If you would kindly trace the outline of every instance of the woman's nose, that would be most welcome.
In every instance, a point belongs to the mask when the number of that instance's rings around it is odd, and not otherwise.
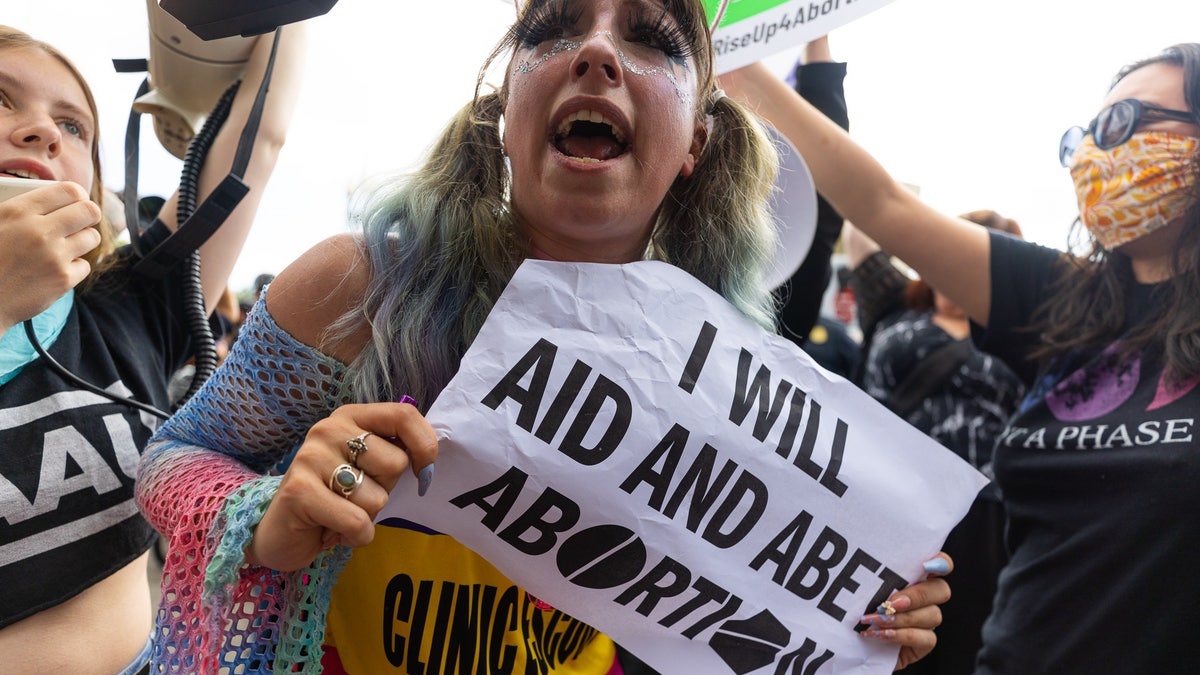
[[[575,79],[582,79],[586,77],[598,77],[611,86],[617,86],[622,82],[623,74],[618,49],[612,34],[606,30],[586,38],[578,49],[572,64],[572,74]]]
[[[15,145],[23,147],[45,147],[51,157],[56,156],[61,148],[61,133],[55,121],[47,115],[39,113],[31,113],[22,117],[14,128],[11,134],[11,140]]]

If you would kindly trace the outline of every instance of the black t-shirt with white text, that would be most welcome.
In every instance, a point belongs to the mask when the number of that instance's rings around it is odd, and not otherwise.
[[[1055,278],[1060,252],[993,233],[991,240],[992,305],[987,330],[975,333],[982,348],[1003,358],[1026,377],[1031,390],[998,442],[994,456],[995,473],[1009,516],[1008,542],[1012,557],[1000,578],[994,610],[983,629],[984,647],[979,656],[978,673],[1158,673],[1195,671],[1200,660],[1200,645],[1188,620],[1200,602],[1200,587],[1193,578],[1200,565],[1200,458],[1195,423],[1200,404],[1199,378],[1172,385],[1165,379],[1161,359],[1147,352],[1121,357],[1119,341],[1097,353],[1077,355],[1038,371],[1024,356],[1038,336],[1023,329]],[[1126,300],[1130,309],[1127,326],[1135,326],[1161,309],[1151,285],[1131,284]]]
[[[0,389],[0,590],[0,628],[69,599],[129,563],[147,550],[156,535],[137,510],[133,489],[140,452],[159,423],[159,419],[71,385],[37,358]],[[171,274],[162,282],[145,282],[119,269],[106,274],[92,290],[77,295],[70,316],[48,354],[83,380],[107,391],[169,409],[166,387],[169,376],[188,356],[188,336],[183,324],[179,274]]]

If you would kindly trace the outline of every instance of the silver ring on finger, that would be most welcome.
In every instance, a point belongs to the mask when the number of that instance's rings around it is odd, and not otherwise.
[[[350,464],[357,468],[357,464],[359,456],[367,451],[367,446],[365,442],[365,438],[373,434],[368,431],[346,441],[346,444],[349,450],[349,454]]]
[[[329,480],[329,488],[347,498],[348,498],[356,491],[363,481],[363,472],[348,464],[343,463],[337,466],[333,471]]]

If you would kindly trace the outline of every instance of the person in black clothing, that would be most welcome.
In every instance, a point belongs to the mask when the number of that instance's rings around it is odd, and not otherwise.
[[[801,348],[823,368],[846,379],[850,379],[860,363],[860,345],[851,335],[844,324],[832,317],[820,315]]]
[[[818,195],[816,228],[813,240],[808,252],[797,271],[776,292],[781,304],[777,314],[780,333],[802,347],[813,328],[818,322],[824,290],[829,286],[832,276],[831,258],[841,233],[843,218],[825,199]],[[827,35],[806,44],[803,55],[793,70],[794,88],[803,98],[844,129],[849,129],[849,119],[843,84],[846,73],[846,63],[833,61]]]
[[[0,203],[0,483],[0,673],[127,673],[148,667],[152,609],[147,583],[148,550],[157,537],[134,503],[134,482],[139,455],[159,422],[150,412],[103,398],[56,372],[26,336],[27,324],[47,354],[73,374],[104,391],[161,409],[169,408],[168,380],[191,353],[192,339],[183,319],[186,291],[183,269],[172,269],[159,281],[149,281],[135,274],[132,246],[118,247],[100,205],[103,200],[96,104],[86,81],[61,51],[16,29],[0,25],[0,177],[19,180],[39,179],[38,187]],[[201,248],[201,285],[209,311],[214,308],[245,239],[284,138],[298,90],[303,41],[298,28],[288,26],[280,40],[275,75],[244,179],[251,190],[219,230]],[[257,42],[223,128],[216,136],[197,181],[196,200],[201,202],[227,174],[272,49],[270,36]],[[175,194],[160,215],[162,223],[145,233],[142,242],[149,251],[177,227]]]
[[[894,265],[889,254],[849,222],[843,231],[843,241],[851,267],[851,284],[858,302],[859,322],[865,333],[863,366],[857,380],[864,390],[905,420],[991,477],[992,473],[992,449],[1021,400],[1025,388],[1015,373],[1001,360],[974,347],[969,338],[970,327],[966,315],[953,302],[920,279],[911,279]],[[958,563],[953,596],[942,607],[944,621],[935,650],[905,671],[925,675],[957,675],[971,671],[981,644],[981,628],[991,609],[997,578],[1007,559],[1003,540],[1005,513],[993,483],[981,491],[970,511],[949,535],[944,548]],[[1017,222],[985,209],[961,216],[982,226],[1019,237],[1021,232]]]
[[[1067,253],[1028,242],[943,214],[923,203],[839,129],[758,63],[720,78],[729,95],[749,101],[794,143],[812,171],[817,187],[847,218],[965,310],[980,348],[1003,359],[1030,390],[1001,435],[992,462],[1007,513],[1009,561],[1000,577],[993,611],[985,623],[975,673],[1170,673],[1195,671],[1200,649],[1188,620],[1200,598],[1193,576],[1200,565],[1200,493],[1195,421],[1200,408],[1200,181],[1200,43],[1183,43],[1122,69],[1091,120],[1064,133],[1057,156],[1074,180],[1081,236]],[[912,138],[916,151],[941,147],[927,138]],[[965,162],[964,168],[986,171],[987,162]],[[963,155],[956,144],[948,157]]]

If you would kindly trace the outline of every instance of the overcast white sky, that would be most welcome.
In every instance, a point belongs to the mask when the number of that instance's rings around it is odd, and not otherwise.
[[[830,38],[835,58],[850,63],[846,85],[853,135],[901,180],[920,186],[924,199],[950,213],[990,207],[1020,221],[1029,239],[1062,248],[1076,209],[1069,175],[1057,164],[1057,142],[1064,128],[1090,120],[1118,67],[1176,42],[1200,40],[1200,3],[1190,0],[1137,3],[1127,0],[897,0],[874,13],[835,31]],[[281,161],[261,206],[259,219],[230,281],[235,290],[249,286],[257,273],[276,272],[317,241],[345,229],[346,194],[365,177],[387,170],[412,168],[444,123],[471,95],[478,67],[513,16],[512,6],[498,0],[341,0],[327,15],[312,20],[308,77]],[[140,76],[113,73],[110,59],[147,56],[146,5],[138,0],[46,0],[42,2],[2,1],[0,20],[57,45],[77,62],[94,88],[100,105],[106,184],[120,188],[124,125]],[[179,163],[158,147],[148,119],[144,123],[141,192],[164,194],[178,183]],[[782,76],[799,52],[793,49],[768,60]]]

